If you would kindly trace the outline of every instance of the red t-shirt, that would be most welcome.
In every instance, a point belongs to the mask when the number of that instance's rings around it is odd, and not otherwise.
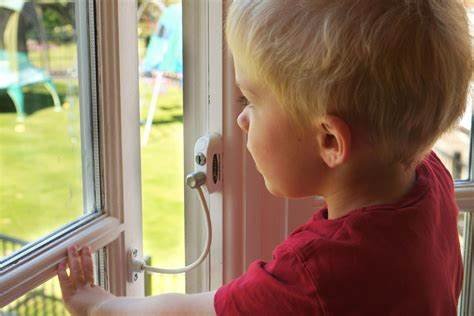
[[[273,251],[273,258],[270,262],[256,261],[251,264],[245,274],[220,288],[215,295],[214,306],[218,315],[369,315],[390,315],[441,316],[456,315],[456,309],[462,285],[463,269],[457,227],[458,210],[454,197],[453,181],[449,173],[435,154],[431,153],[416,169],[416,184],[398,203],[372,206],[356,209],[341,218],[327,220],[327,207],[317,211],[309,221],[297,229]]]

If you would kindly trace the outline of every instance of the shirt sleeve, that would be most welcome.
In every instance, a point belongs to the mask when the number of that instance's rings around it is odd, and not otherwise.
[[[267,263],[263,261],[254,261],[249,267],[245,274],[220,288],[216,293],[214,300],[214,306],[217,315],[322,315],[318,302],[315,288],[311,278],[297,255],[287,247],[280,246],[273,252],[273,260]]]

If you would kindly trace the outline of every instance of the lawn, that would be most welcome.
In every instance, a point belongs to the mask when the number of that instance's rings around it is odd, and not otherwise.
[[[24,124],[17,124],[13,104],[5,94],[0,94],[0,233],[30,241],[45,235],[81,215],[83,211],[82,198],[81,151],[79,125],[79,106],[77,98],[71,96],[77,93],[77,88],[66,81],[55,81],[64,109],[60,112],[53,111],[52,102],[46,90],[36,87],[27,91],[25,102],[30,113]],[[160,98],[148,145],[142,148],[142,189],[143,211],[144,249],[146,254],[152,256],[153,264],[161,266],[183,266],[184,260],[183,148],[182,95],[180,88],[172,85]],[[164,292],[184,292],[184,276],[153,276],[153,294]],[[143,102],[142,119],[147,114],[147,104],[152,86],[147,82],[143,82],[140,89]]]

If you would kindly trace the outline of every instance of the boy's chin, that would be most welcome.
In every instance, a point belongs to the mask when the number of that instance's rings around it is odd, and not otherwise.
[[[280,198],[292,198],[285,191],[273,185],[268,181],[264,178],[265,185],[268,191],[274,196]]]
[[[273,196],[278,197],[285,197],[279,190],[275,190],[277,189],[264,177],[264,182],[267,189]]]
[[[316,194],[312,192],[301,192],[297,190],[288,190],[291,188],[285,188],[285,189],[277,187],[270,182],[265,179],[265,176],[264,179],[265,185],[268,191],[274,196],[279,198],[298,199],[312,197],[313,197],[318,194]]]

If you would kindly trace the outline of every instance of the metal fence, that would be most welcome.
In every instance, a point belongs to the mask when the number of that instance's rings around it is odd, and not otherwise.
[[[0,234],[0,253],[2,258],[5,257],[26,245],[28,241],[26,241],[9,236],[8,235]]]
[[[32,315],[50,315],[54,316],[59,315],[68,315],[64,306],[61,298],[47,293],[51,293],[51,287],[54,291],[54,284],[52,283],[49,290],[46,285],[44,285],[28,293],[11,304],[5,307],[5,310],[0,312],[0,315],[11,316],[16,315],[20,316],[21,315],[27,316]]]

